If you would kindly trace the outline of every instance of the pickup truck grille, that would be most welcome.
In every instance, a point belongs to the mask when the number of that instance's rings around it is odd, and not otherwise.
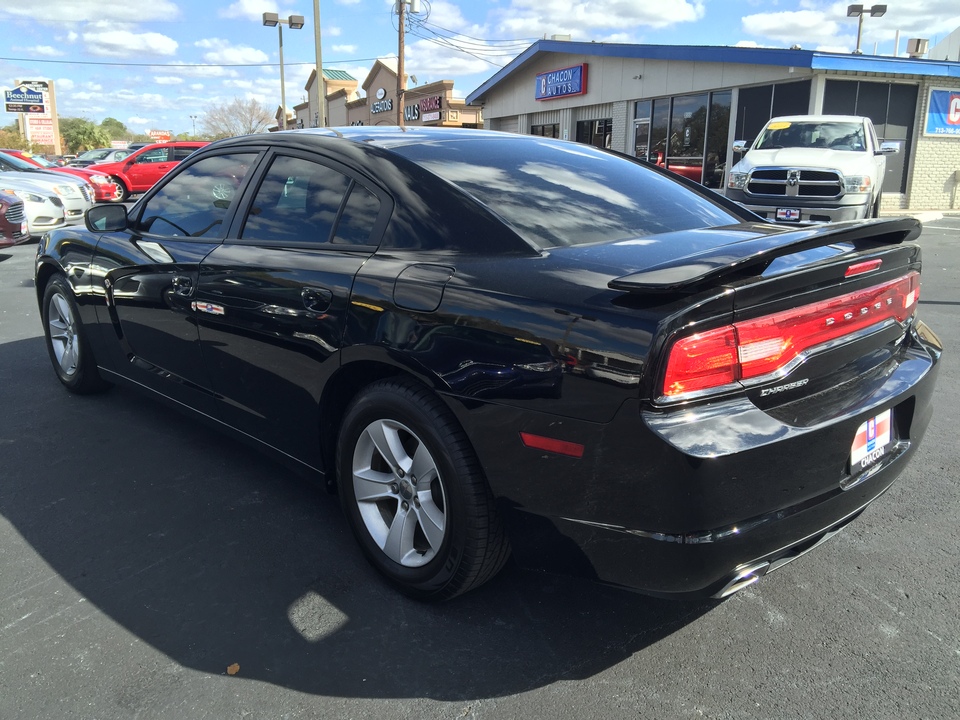
[[[746,189],[748,195],[778,197],[836,198],[843,194],[843,177],[833,170],[820,170],[777,168],[759,168],[752,171]]]

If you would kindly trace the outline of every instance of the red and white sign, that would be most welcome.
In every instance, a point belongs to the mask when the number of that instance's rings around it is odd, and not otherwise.
[[[25,115],[27,140],[33,144],[46,145],[54,145],[55,141],[54,136],[53,118],[31,115]]]
[[[951,125],[960,125],[960,94],[954,94],[950,96],[947,114],[947,123]]]
[[[148,130],[148,136],[156,142],[169,142],[172,138],[172,131],[166,130]]]

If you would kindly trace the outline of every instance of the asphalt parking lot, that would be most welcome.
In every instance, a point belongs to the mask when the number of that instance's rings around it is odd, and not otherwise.
[[[887,494],[831,542],[724,602],[669,603],[571,579],[509,568],[492,583],[451,603],[430,606],[405,599],[384,585],[362,559],[333,498],[247,448],[133,392],[118,388],[92,399],[70,396],[56,381],[44,348],[32,279],[33,244],[0,252],[0,718],[178,718],[739,718],[956,718],[960,712],[960,443],[960,216],[927,222],[921,240],[925,267],[919,314],[945,341],[935,416],[916,459]]]

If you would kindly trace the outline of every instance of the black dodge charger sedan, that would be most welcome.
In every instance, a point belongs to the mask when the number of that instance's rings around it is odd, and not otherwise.
[[[87,212],[85,228],[66,228],[46,234],[38,246],[36,284],[49,353],[58,378],[70,391],[87,394],[113,383],[131,384],[253,443],[325,482],[338,496],[365,557],[395,586],[416,598],[447,599],[491,579],[512,553],[523,565],[575,573],[660,596],[728,595],[792,560],[840,530],[889,487],[915,450],[928,424],[941,343],[917,315],[921,263],[919,222],[907,219],[788,226],[772,224],[687,180],[624,156],[569,142],[483,131],[352,127],[238,137],[211,144],[186,160],[131,208],[98,205]]]

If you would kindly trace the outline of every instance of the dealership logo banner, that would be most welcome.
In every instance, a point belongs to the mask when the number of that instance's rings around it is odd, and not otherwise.
[[[935,88],[930,91],[924,136],[952,136],[960,138],[960,88],[950,89],[939,89]]]
[[[579,65],[550,71],[536,75],[536,100],[548,100],[585,94],[587,90],[587,63]]]

